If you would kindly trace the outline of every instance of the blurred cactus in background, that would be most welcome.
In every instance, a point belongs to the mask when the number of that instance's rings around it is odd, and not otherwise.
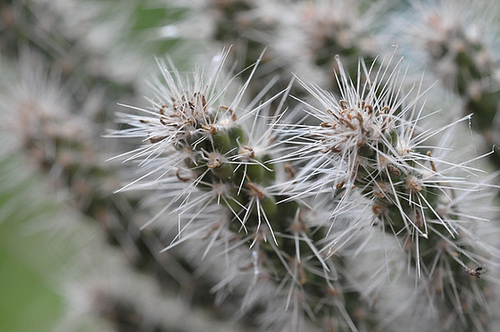
[[[500,237],[498,189],[500,112],[499,57],[495,39],[500,28],[500,7],[494,0],[415,2],[324,0],[300,1],[281,0],[111,1],[76,0],[64,1],[24,0],[0,4],[0,144],[0,271],[5,280],[0,288],[0,324],[5,330],[112,331],[495,331],[500,329]]]

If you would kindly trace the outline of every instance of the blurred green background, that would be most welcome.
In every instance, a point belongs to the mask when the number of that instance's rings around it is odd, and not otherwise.
[[[61,289],[58,285],[58,273],[71,263],[72,252],[77,249],[69,241],[61,243],[57,238],[56,230],[46,229],[38,227],[44,218],[49,218],[57,212],[65,208],[62,204],[44,202],[40,204],[30,201],[34,191],[40,190],[40,186],[46,185],[43,178],[35,178],[29,175],[33,171],[28,167],[24,167],[22,160],[15,158],[4,160],[0,156],[0,332],[53,331],[57,323],[64,313],[65,305],[62,295],[58,293]],[[176,19],[183,13],[178,10],[170,10],[165,6],[152,5],[151,1],[138,0],[125,2],[129,9],[133,8],[130,18],[134,21],[131,29],[124,37],[129,39],[131,44],[146,39],[149,31]],[[152,38],[148,42],[149,49],[145,49],[144,53],[149,54],[149,59],[153,61],[154,56],[163,54],[176,44],[175,40],[164,41]],[[37,1],[25,1],[22,5],[16,6],[9,2],[0,6],[11,6],[29,11],[30,4]],[[110,0],[106,3],[115,3],[118,11],[123,2],[118,0]],[[11,177],[15,172],[26,173],[25,177]],[[56,195],[49,190],[45,196],[50,197]],[[23,35],[18,42],[20,47],[23,43]],[[80,2],[93,2],[81,0]],[[113,102],[118,103],[120,99]]]

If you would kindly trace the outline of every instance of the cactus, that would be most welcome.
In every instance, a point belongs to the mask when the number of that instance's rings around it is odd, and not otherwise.
[[[0,229],[10,230],[14,225],[51,236],[68,249],[59,269],[47,266],[46,274],[58,279],[48,285],[65,300],[65,309],[55,330],[180,331],[214,330],[277,331],[428,331],[494,331],[499,327],[498,220],[497,79],[498,62],[492,37],[477,31],[496,31],[498,7],[492,2],[440,1],[435,4],[392,4],[387,1],[314,0],[306,3],[289,1],[223,0],[174,1],[161,5],[147,1],[97,3],[83,0],[57,2],[29,1],[0,4],[0,43],[6,51],[0,59],[1,145]],[[53,248],[46,239],[39,248]]]

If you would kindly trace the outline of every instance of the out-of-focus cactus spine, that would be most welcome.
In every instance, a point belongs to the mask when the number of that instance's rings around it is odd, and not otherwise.
[[[494,53],[495,39],[498,29],[494,24],[494,20],[498,20],[498,5],[491,1],[481,1],[471,5],[465,2],[456,2],[443,0],[434,5],[422,5],[419,9],[420,29],[412,31],[417,38],[418,44],[426,54],[430,65],[447,88],[454,93],[458,94],[463,101],[462,114],[475,114],[471,122],[476,130],[480,132],[484,138],[486,151],[500,144],[500,138],[498,134],[500,129],[498,112],[500,108],[499,73],[498,56]],[[500,166],[500,151],[496,147],[490,158],[497,168]]]

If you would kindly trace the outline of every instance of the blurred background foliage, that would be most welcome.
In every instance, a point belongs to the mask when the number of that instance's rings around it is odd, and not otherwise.
[[[64,236],[47,226],[39,225],[47,218],[61,217],[61,212],[67,209],[56,188],[49,187],[37,173],[33,174],[33,165],[26,164],[32,162],[23,155],[5,157],[0,164],[0,331],[10,332],[45,331],[53,331],[65,313],[67,303],[61,290],[59,277],[69,265],[75,264],[74,259],[78,250],[86,250],[76,245],[70,237]],[[70,56],[76,46],[71,44],[71,39],[64,40],[64,34],[50,26],[45,26],[51,34],[46,46],[37,37],[38,24],[53,15],[52,20],[57,21],[64,13],[52,9],[49,1],[46,12],[36,12],[44,6],[44,1],[3,1],[0,5],[0,26],[1,64],[0,68],[4,69],[13,63],[22,48],[30,44],[41,53],[46,53],[47,61],[57,63],[58,56]],[[73,2],[100,9],[103,13],[89,20],[104,21],[115,13],[127,12],[130,16],[129,29],[120,36],[125,39],[120,43],[129,44],[130,48],[140,48],[146,60],[152,63],[154,55],[160,56],[175,47],[178,41],[174,39],[165,40],[151,37],[157,27],[178,20],[182,15],[182,11],[169,9],[166,5],[152,6],[152,2],[147,0],[124,1],[120,0],[92,1],[72,1]],[[119,86],[112,80],[97,81],[85,77],[77,72],[84,84],[90,90],[95,83],[105,90],[112,110],[117,108],[116,103],[120,101],[119,96],[123,96],[123,85]],[[89,223],[71,231],[81,235],[89,232]],[[51,42],[62,44],[62,53],[52,53],[54,47]],[[78,331],[96,331],[93,325]],[[91,27],[82,27],[82,34],[87,34]],[[65,80],[75,80],[72,71]],[[73,227],[79,227],[78,222],[71,221]],[[89,236],[89,246],[96,240]],[[38,193],[47,200],[41,200],[35,193]],[[40,187],[44,188],[45,192],[40,192]],[[7,70],[2,70],[4,76]],[[122,6],[128,7],[125,11]]]

